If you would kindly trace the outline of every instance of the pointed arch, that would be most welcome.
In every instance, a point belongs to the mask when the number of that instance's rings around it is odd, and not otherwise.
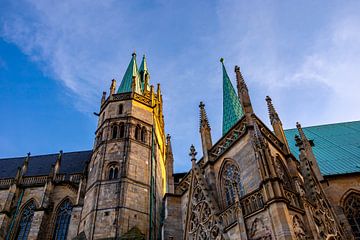
[[[66,240],[67,235],[69,227],[73,205],[69,197],[66,197],[59,203],[56,209],[56,215],[55,222],[52,239],[57,240]]]
[[[352,189],[351,189],[346,193],[344,195],[345,198],[342,199],[342,204],[344,212],[345,215],[352,230],[355,239],[360,239],[360,195],[359,191]]]
[[[291,179],[288,171],[281,157],[277,154],[275,158],[275,163],[276,171],[279,177],[283,183],[285,188],[289,189],[291,190],[292,188]]]
[[[240,169],[235,161],[230,159],[225,159],[220,169],[220,175],[219,173],[220,181],[220,189],[221,189],[224,206],[228,206],[234,203],[236,199],[236,195],[239,200],[245,193],[245,191],[243,185],[241,181],[240,173]]]
[[[27,239],[30,231],[35,211],[37,205],[35,200],[34,199],[30,199],[24,205],[21,212],[20,217],[18,221],[17,227],[15,231],[15,237],[14,239],[20,240],[25,239],[23,240]]]

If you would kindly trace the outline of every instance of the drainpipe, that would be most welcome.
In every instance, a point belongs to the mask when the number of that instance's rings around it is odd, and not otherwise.
[[[15,213],[12,220],[10,226],[8,234],[7,232],[6,240],[9,240],[15,223],[15,220],[19,211],[20,206],[24,193],[24,189],[22,189],[19,200],[18,200]]]

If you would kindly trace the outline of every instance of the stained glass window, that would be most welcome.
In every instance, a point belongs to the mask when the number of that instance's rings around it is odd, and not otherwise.
[[[72,209],[73,208],[69,200],[65,200],[61,205],[58,210],[57,215],[55,227],[53,237],[52,239],[57,240],[65,240],[67,236],[70,221]]]
[[[244,194],[244,189],[241,182],[239,170],[236,165],[232,164],[227,164],[224,168],[222,175],[225,192],[226,204],[229,205],[233,204],[235,201],[235,194],[237,194],[239,198],[243,196]]]
[[[17,231],[16,238],[14,239],[21,240],[25,240],[29,237],[28,236],[30,230],[33,217],[34,215],[35,205],[36,204],[32,201],[27,204],[27,205],[24,209],[21,217]]]
[[[352,229],[353,234],[355,238],[356,239],[360,239],[360,195],[352,193],[351,195],[346,198],[344,206],[344,211],[350,225]]]

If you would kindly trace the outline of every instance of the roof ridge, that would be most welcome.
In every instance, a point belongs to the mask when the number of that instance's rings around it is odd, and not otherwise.
[[[359,122],[360,124],[360,120],[355,120],[351,121],[345,122],[329,123],[317,125],[312,125],[304,127],[302,125],[302,129],[310,128],[315,127],[325,126],[336,125],[351,123],[354,123]],[[290,130],[296,130],[296,128],[289,128],[285,129],[285,131]],[[353,129],[356,130],[358,129]]]
[[[37,157],[48,156],[55,155],[53,156],[58,156],[59,153],[49,153],[47,154],[31,155],[30,158]],[[8,157],[0,158],[0,161],[3,160],[17,159],[21,158],[25,158],[27,156],[23,155],[25,156],[12,157]],[[75,153],[88,152],[92,152],[92,150],[77,150],[79,151],[63,152],[63,154]]]

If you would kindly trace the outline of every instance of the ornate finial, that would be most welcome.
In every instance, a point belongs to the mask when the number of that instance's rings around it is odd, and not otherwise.
[[[170,134],[167,134],[166,138],[167,142],[167,145],[169,145],[171,140],[171,138]]]
[[[136,53],[135,48],[132,54],[132,57],[136,57]]]
[[[189,156],[191,156],[191,161],[196,161],[196,157],[195,157],[197,154],[196,150],[193,144],[192,146],[191,144]]]
[[[208,120],[205,108],[205,104],[201,101],[199,105],[200,111],[200,130],[203,127],[208,127],[210,130],[210,125]]]
[[[269,116],[271,124],[274,124],[276,122],[280,122],[280,119],[272,103],[272,99],[268,96],[267,95],[265,99],[267,103]]]
[[[301,140],[303,141],[307,141],[307,139],[300,123],[298,122],[296,122],[296,126],[300,135]]]
[[[220,62],[223,63],[224,62],[224,58],[220,58]]]
[[[27,157],[30,157],[31,153],[29,151],[27,154]]]

